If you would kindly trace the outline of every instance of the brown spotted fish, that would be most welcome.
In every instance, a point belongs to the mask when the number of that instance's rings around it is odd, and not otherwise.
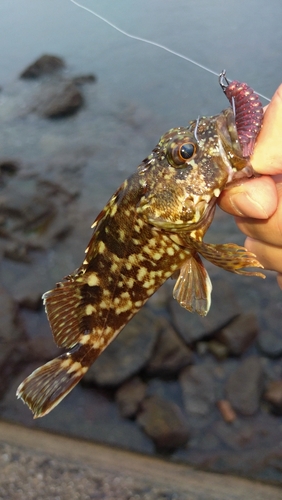
[[[16,394],[29,406],[35,417],[42,417],[51,411],[72,389],[80,380],[95,360],[159,287],[178,270],[179,273],[173,293],[175,299],[189,311],[205,316],[210,308],[211,282],[199,255],[229,271],[240,274],[263,276],[260,272],[246,271],[245,267],[262,267],[253,254],[242,247],[232,244],[212,245],[203,242],[203,237],[212,221],[217,200],[224,187],[238,175],[253,175],[249,159],[262,119],[262,107],[256,106],[258,98],[250,88],[236,82],[228,83],[223,72],[220,82],[233,107],[216,116],[199,118],[185,127],[173,128],[163,135],[154,150],[138,167],[136,172],[122,184],[93,223],[94,230],[81,267],[43,295],[46,311],[56,344],[69,351],[37,369],[20,384]]]

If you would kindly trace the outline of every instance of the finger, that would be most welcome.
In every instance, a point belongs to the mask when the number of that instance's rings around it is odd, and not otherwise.
[[[282,121],[282,83],[275,93],[265,112],[262,129],[261,129],[251,160],[252,165],[256,172],[263,174],[275,175],[282,172],[282,143],[281,139]]]
[[[263,265],[265,269],[272,270],[281,273],[282,278],[282,248],[269,244],[264,243],[258,240],[250,238],[247,238],[245,242],[245,247],[251,252],[255,254],[259,262]],[[282,279],[281,282],[282,285]]]
[[[266,243],[277,246],[282,246],[282,184],[277,184],[278,205],[275,212],[268,220],[264,220],[256,218],[244,218],[236,217],[236,222],[239,228],[243,233],[252,238],[263,241],[261,243]]]
[[[278,284],[281,289],[282,289],[282,274],[278,274],[277,279]]]
[[[261,176],[263,177],[243,180],[239,185],[231,186],[224,190],[220,197],[219,202],[220,207],[225,211],[233,215],[244,217],[250,217],[260,219],[268,219],[275,211],[278,203],[276,186],[274,181],[271,177],[265,176]]]

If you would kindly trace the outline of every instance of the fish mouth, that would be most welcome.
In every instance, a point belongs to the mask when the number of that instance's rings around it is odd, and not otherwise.
[[[195,206],[194,215],[192,219],[188,223],[183,225],[182,227],[191,230],[197,229],[205,225],[207,221],[211,218],[214,211],[217,199],[221,193],[220,189],[216,189],[216,194],[207,195],[207,194],[202,196]]]
[[[260,174],[258,174],[254,171],[252,166],[250,164],[245,167],[242,170],[238,171],[234,169],[232,174],[230,175],[227,183],[224,189],[231,189],[231,188],[242,184],[248,181],[248,179],[256,177],[260,177]]]

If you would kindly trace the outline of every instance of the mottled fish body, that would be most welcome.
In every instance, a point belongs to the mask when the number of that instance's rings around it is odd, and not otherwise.
[[[52,410],[71,390],[80,380],[94,361],[157,289],[179,269],[179,273],[174,290],[174,296],[186,310],[204,315],[208,312],[210,305],[211,284],[199,254],[219,266],[236,273],[263,276],[257,272],[244,270],[245,267],[262,267],[253,254],[234,244],[217,245],[205,244],[202,239],[212,221],[217,198],[227,184],[238,175],[250,175],[249,157],[244,157],[239,143],[233,111],[229,109],[216,116],[198,119],[186,127],[174,128],[163,135],[155,149],[139,166],[134,174],[122,184],[92,225],[94,229],[83,264],[74,274],[68,276],[52,290],[44,294],[43,298],[56,345],[70,350],[34,371],[18,388],[17,394],[31,409],[36,417],[43,416]]]

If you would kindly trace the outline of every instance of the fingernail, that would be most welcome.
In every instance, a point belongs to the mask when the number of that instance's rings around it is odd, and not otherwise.
[[[233,208],[237,215],[245,217],[251,217],[256,218],[267,219],[268,217],[267,211],[264,208],[260,203],[249,195],[241,192],[234,194],[230,197],[230,202]]]

